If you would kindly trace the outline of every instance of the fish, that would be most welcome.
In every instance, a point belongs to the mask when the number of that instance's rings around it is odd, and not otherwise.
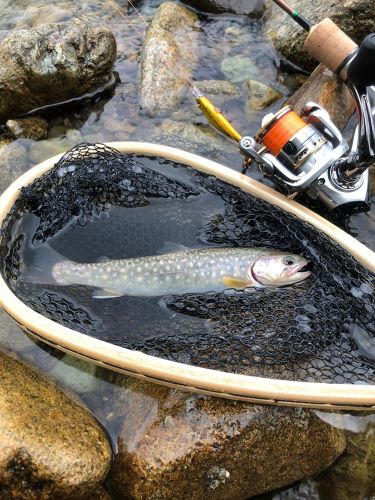
[[[92,263],[82,263],[66,260],[55,263],[52,268],[53,279],[59,286],[82,285],[95,288],[92,296],[97,299],[124,296],[145,296],[149,297],[193,293],[220,292],[229,289],[245,289],[251,287],[278,287],[294,284],[305,279],[310,275],[310,271],[302,271],[309,261],[298,255],[263,248],[215,247],[195,249],[180,248],[176,251],[145,257],[109,260]]]

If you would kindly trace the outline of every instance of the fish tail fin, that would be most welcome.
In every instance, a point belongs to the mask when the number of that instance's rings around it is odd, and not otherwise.
[[[23,280],[29,282],[36,284],[53,285],[67,285],[71,283],[66,279],[67,275],[66,271],[68,266],[70,266],[75,262],[68,259],[48,245],[45,245],[33,251],[31,256],[24,263]]]

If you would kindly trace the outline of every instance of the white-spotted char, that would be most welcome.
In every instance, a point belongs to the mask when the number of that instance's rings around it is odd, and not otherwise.
[[[71,261],[62,261],[53,266],[52,273],[54,280],[61,285],[84,285],[97,288],[92,295],[97,298],[115,297],[124,295],[135,296],[161,296],[171,294],[200,293],[215,291],[222,291],[229,288],[266,287],[275,287],[289,285],[307,278],[311,272],[299,272],[308,264],[307,260],[297,255],[279,252],[269,249],[235,248],[206,248],[186,250],[153,256],[105,261],[96,263],[78,263]]]

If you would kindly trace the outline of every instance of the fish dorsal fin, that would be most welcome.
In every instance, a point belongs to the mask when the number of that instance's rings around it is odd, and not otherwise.
[[[251,286],[255,284],[254,283],[251,279],[239,278],[232,276],[231,276],[226,275],[222,277],[222,283],[230,288],[243,289]]]
[[[97,289],[93,291],[92,297],[96,299],[112,298],[119,297],[123,296],[124,294],[122,291],[118,290],[103,288],[97,288]]]
[[[165,242],[163,246],[159,249],[157,253],[160,255],[166,254],[170,253],[185,252],[189,250],[189,248],[181,244],[173,242]]]

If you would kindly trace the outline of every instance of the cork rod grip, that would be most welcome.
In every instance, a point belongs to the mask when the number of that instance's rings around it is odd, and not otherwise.
[[[304,45],[305,50],[314,58],[320,62],[332,71],[336,73],[346,58],[358,48],[357,44],[352,40],[330,19],[327,18],[312,27]],[[340,75],[345,81],[346,77],[346,71],[345,69],[340,72]]]

